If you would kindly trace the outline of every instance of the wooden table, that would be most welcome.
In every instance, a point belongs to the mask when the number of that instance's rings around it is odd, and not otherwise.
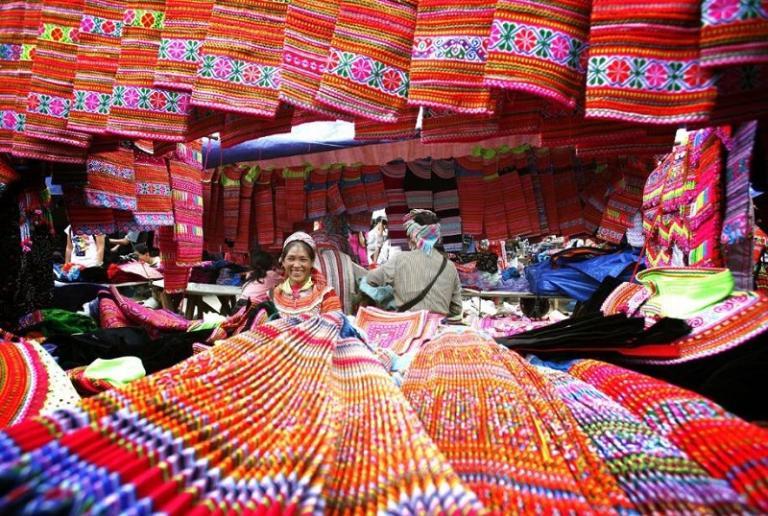
[[[191,321],[195,318],[200,319],[206,311],[216,311],[202,299],[205,296],[216,296],[219,300],[221,304],[221,308],[218,312],[222,315],[229,315],[233,312],[237,298],[241,292],[241,287],[224,285],[196,283],[189,282],[183,296],[187,299],[184,316]],[[152,286],[158,289],[164,289],[164,280],[152,281]],[[166,294],[163,297],[163,306],[167,307],[168,298]],[[197,311],[197,317],[194,316]]]
[[[573,299],[566,296],[539,295],[529,292],[520,292],[499,290],[489,291],[484,291],[467,288],[463,288],[461,292],[463,298],[474,298],[478,299],[478,313],[482,318],[482,303],[479,301],[483,299],[492,300],[498,302],[502,300],[512,300],[519,303],[520,299],[528,299],[543,298],[549,300],[551,308],[559,309],[564,304],[570,303]]]

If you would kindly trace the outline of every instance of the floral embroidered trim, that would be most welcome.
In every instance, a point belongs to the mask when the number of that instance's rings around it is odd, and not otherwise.
[[[84,192],[87,205],[92,206],[117,209],[131,211],[135,211],[137,206],[135,197],[122,196],[117,194],[94,190],[86,188]]]
[[[51,116],[58,118],[67,118],[69,114],[71,100],[67,98],[57,97],[49,95],[31,92],[28,94],[27,113],[36,113]]]
[[[43,23],[38,36],[38,40],[48,41],[52,41],[67,44],[76,44],[79,40],[79,28],[62,26],[57,24]]]
[[[134,220],[139,224],[151,226],[166,226],[174,224],[174,218],[172,214],[165,213],[143,212],[134,212]]]
[[[181,114],[185,115],[189,114],[191,107],[189,103],[190,97],[189,93],[170,91],[144,87],[124,86],[114,86],[112,97],[112,107],[117,107],[150,111],[171,114]]]
[[[74,90],[74,100],[71,111],[94,113],[101,114],[109,114],[112,101],[112,95],[104,93],[80,90]]]
[[[2,110],[0,113],[0,129],[6,130],[10,130],[18,132],[23,131],[25,127],[26,115],[17,113],[15,110]]]
[[[111,176],[127,180],[133,181],[135,177],[133,168],[119,167],[113,164],[97,160],[89,160],[87,164],[87,173],[101,173],[111,175]]]
[[[428,37],[418,37],[414,39],[412,59],[419,60],[451,60],[484,63],[487,57],[488,49],[488,38],[476,36],[465,36],[456,35],[452,36],[434,38]]]
[[[22,45],[16,44],[0,44],[0,61],[17,61],[21,58],[22,50]]]
[[[409,86],[409,78],[406,71],[392,67],[368,57],[348,52],[343,52],[336,49],[331,49],[327,72],[352,81],[359,84],[367,86],[389,95],[403,98],[407,97]]]
[[[284,63],[288,64],[301,69],[310,70],[317,73],[324,73],[326,70],[326,60],[313,59],[310,57],[294,54],[285,49],[283,55]]]
[[[22,61],[32,61],[34,57],[34,52],[37,44],[21,44],[22,49],[20,59]]]
[[[160,183],[138,182],[136,184],[137,191],[136,189],[137,194],[144,195],[171,196],[171,190],[169,184]]]
[[[139,9],[127,9],[124,14],[123,22],[125,27],[136,27],[148,29],[164,29],[165,13],[158,11]]]
[[[203,56],[198,73],[199,77],[252,86],[268,89],[280,89],[280,68],[273,66],[261,65],[231,58],[227,56],[218,56],[209,54]]]
[[[765,3],[758,0],[703,0],[701,7],[701,13],[702,25],[707,26],[713,26],[729,24],[738,21],[742,21],[754,19],[768,19],[768,11]]]
[[[560,31],[501,20],[494,20],[492,26],[488,47],[490,51],[520,55],[540,59],[568,67],[578,72],[584,72],[585,68],[584,63],[588,46],[585,42]]]
[[[602,86],[619,88],[676,92],[685,91],[699,91],[709,89],[713,84],[713,78],[695,62],[666,61],[639,57],[619,56],[595,56],[588,59],[587,86]]]
[[[189,62],[196,63],[200,61],[201,57],[201,50],[203,42],[199,40],[190,40],[163,38],[160,44],[158,58],[162,60],[181,62]]]
[[[112,20],[90,15],[83,15],[80,26],[80,33],[108,36],[113,37],[121,37],[123,29],[123,22],[121,21]]]

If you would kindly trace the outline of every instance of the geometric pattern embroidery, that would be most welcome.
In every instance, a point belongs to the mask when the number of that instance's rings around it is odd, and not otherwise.
[[[30,113],[37,113],[54,117],[67,119],[69,112],[71,99],[30,92],[28,95],[28,100],[27,111]]]
[[[203,58],[198,72],[198,76],[209,79],[213,79],[231,83],[256,86],[266,89],[278,90],[280,86],[280,68],[273,66],[261,65],[224,56],[206,54]]]
[[[74,44],[78,42],[79,31],[77,27],[68,27],[56,24],[44,23],[40,29],[39,40],[48,41],[53,41],[66,44]]]
[[[177,114],[189,114],[191,107],[189,103],[190,98],[190,94],[144,87],[124,86],[120,85],[114,87],[112,98],[112,106],[117,107],[124,107],[162,113]]]
[[[738,21],[743,21],[757,19],[768,19],[768,5],[764,2],[757,0],[703,0],[701,8],[701,17],[703,26],[713,26],[729,24]]]
[[[9,44],[0,44],[0,61],[17,61],[20,59],[22,51],[22,45],[16,44]]]
[[[92,34],[116,37],[122,37],[123,21],[116,21],[90,15],[83,15],[80,26],[80,33]]]
[[[715,80],[703,71],[697,62],[669,61],[630,56],[597,56],[589,58],[587,77],[587,86],[604,86],[616,88],[677,92],[681,91],[692,92],[709,89]]]
[[[407,97],[409,86],[409,80],[407,72],[396,68],[362,55],[356,55],[350,52],[344,52],[331,48],[327,73],[332,74],[375,89],[386,94],[402,98]]]
[[[140,183],[136,183],[137,194],[144,195],[171,196],[171,191],[169,184],[160,183],[138,182]]]
[[[112,101],[112,95],[98,92],[75,90],[72,111],[105,114],[109,114]]]
[[[584,62],[588,46],[585,42],[557,30],[499,20],[494,20],[489,41],[488,48],[494,51],[537,58],[570,68],[578,72],[585,71]]]
[[[190,40],[163,38],[161,40],[158,57],[163,60],[172,61],[197,63],[200,59],[200,52],[203,42],[199,40]]]
[[[439,37],[435,38],[419,37],[414,38],[414,43],[412,55],[412,59],[433,60],[449,60],[484,63],[487,57],[488,43],[488,39],[475,36],[457,36],[453,36]]]
[[[123,22],[124,26],[137,27],[148,29],[164,29],[165,13],[160,11],[137,9],[127,9],[125,12]]]

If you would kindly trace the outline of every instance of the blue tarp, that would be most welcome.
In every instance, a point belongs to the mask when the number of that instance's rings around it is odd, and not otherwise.
[[[639,255],[637,250],[626,250],[579,261],[558,260],[558,266],[554,267],[550,261],[545,261],[525,268],[525,275],[528,280],[531,292],[541,295],[564,295],[583,302],[589,299],[605,278],[610,276],[618,278],[624,281],[628,281]]]

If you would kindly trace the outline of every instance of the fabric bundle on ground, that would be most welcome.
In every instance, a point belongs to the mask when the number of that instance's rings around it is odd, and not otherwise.
[[[113,87],[120,57],[120,45],[123,29],[125,2],[121,0],[85,0],[83,4],[83,13],[79,29],[79,42],[77,48],[77,59],[74,67],[73,94],[72,103],[66,128],[89,133],[101,134],[106,132],[107,119],[111,108]]]
[[[45,0],[41,11],[40,30],[35,50],[26,114],[25,134],[30,137],[57,142],[78,147],[88,147],[90,138],[88,134],[66,128],[72,101],[73,83],[75,75],[79,37],[83,5],[83,0],[72,1],[66,0]]]
[[[174,233],[177,246],[176,265],[189,267],[198,265],[202,259],[203,241],[202,167],[191,148],[177,149],[175,157],[169,161],[170,184],[172,191],[173,214],[174,220]]]
[[[501,0],[496,2],[488,44],[488,55],[485,67],[485,85],[528,92],[557,102],[567,107],[573,107],[580,98],[585,75],[585,66],[591,2],[587,0],[541,2],[535,6],[521,0]]]
[[[201,49],[208,31],[209,22],[214,4],[214,0],[166,0],[166,21],[162,30],[157,59],[157,67],[155,71],[154,83],[159,87],[169,88],[186,91],[191,91],[194,85],[201,59]]]
[[[190,97],[189,93],[154,87],[154,76],[162,30],[165,23],[165,0],[132,0],[126,3],[119,63],[114,84],[111,108],[108,119],[107,128],[110,133],[128,137],[175,142],[184,141],[187,130],[190,107]]]
[[[483,75],[488,55],[488,37],[491,32],[491,24],[495,4],[480,0],[465,1],[449,0],[419,1],[411,57],[408,104],[449,110],[458,113],[489,114],[496,105],[489,88],[483,85]]]
[[[209,24],[208,34],[201,50],[201,59],[191,101],[193,105],[219,109],[223,111],[255,115],[271,118],[275,116],[279,103],[281,53],[287,2],[276,0],[254,2],[239,0],[215,1]]]
[[[162,332],[185,331],[189,328],[190,322],[183,317],[167,310],[163,309],[155,310],[145,307],[136,301],[120,294],[116,287],[110,286],[110,293],[112,299],[113,299],[125,318],[130,322],[132,326],[139,326],[145,328],[151,337],[158,337]]]
[[[301,108],[307,111],[335,116],[341,113],[330,107],[319,103],[314,99],[320,87],[323,74],[326,70],[330,48],[339,9],[340,0],[298,0],[290,2],[287,12],[281,76],[280,99],[287,103]]]
[[[41,345],[31,342],[14,342],[2,341],[0,345],[0,429],[20,423],[59,409],[72,408],[77,404],[79,398],[64,372],[49,353]]]
[[[135,211],[137,207],[137,190],[134,171],[134,152],[130,149],[119,147],[114,150],[89,154],[86,164],[88,179],[87,185],[84,189],[86,204],[93,207],[111,208],[118,210]]]
[[[702,68],[699,58],[699,10],[701,2],[690,0],[683,1],[665,0],[652,4],[619,0],[594,0],[592,6],[586,88],[586,117],[629,121],[637,123],[672,124],[707,121],[717,94],[711,71]]]
[[[167,163],[165,159],[152,156],[135,149],[134,154],[134,172],[136,184],[136,193],[137,205],[134,218],[138,224],[156,226],[165,226],[174,224],[172,208],[172,200]]]
[[[334,32],[322,81],[315,98],[319,102],[355,116],[386,122],[394,122],[405,109],[409,83],[408,73],[416,14],[416,1],[370,0],[341,0]]]

